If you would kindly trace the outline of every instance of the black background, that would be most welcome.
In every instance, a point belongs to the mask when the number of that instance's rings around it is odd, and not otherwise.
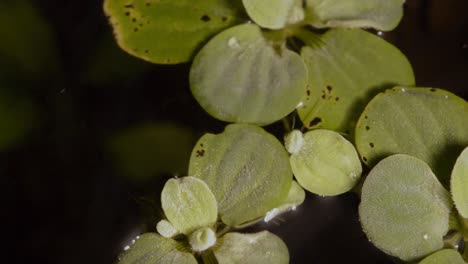
[[[139,231],[139,226],[147,217],[142,211],[142,197],[157,197],[165,178],[156,180],[140,186],[130,183],[115,170],[111,161],[102,148],[102,141],[114,131],[145,121],[173,121],[189,127],[198,135],[205,132],[221,132],[225,124],[213,119],[202,110],[190,94],[187,78],[190,65],[161,66],[149,64],[126,56],[130,66],[145,69],[127,79],[115,73],[115,81],[92,82],[83,77],[93,60],[97,44],[111,36],[111,30],[102,11],[102,2],[97,0],[68,1],[64,0],[35,0],[35,4],[54,30],[61,64],[60,78],[36,81],[30,93],[43,112],[41,125],[21,144],[0,153],[3,205],[2,239],[6,245],[2,259],[12,263],[112,263],[123,248]],[[464,98],[468,98],[468,6],[465,0],[445,0],[433,1],[407,0],[404,20],[394,32],[385,33],[384,37],[401,49],[413,65],[418,86],[430,86],[450,90]],[[297,210],[262,228],[268,228],[283,238],[290,250],[291,263],[392,263],[390,258],[373,247],[361,231],[357,215],[358,197],[349,193],[335,197],[323,198],[308,194],[305,203]],[[268,128],[275,132],[276,125]]]

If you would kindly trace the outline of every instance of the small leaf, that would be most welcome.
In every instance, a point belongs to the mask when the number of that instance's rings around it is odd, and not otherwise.
[[[189,239],[189,243],[194,251],[200,252],[206,250],[211,247],[216,243],[216,234],[211,228],[205,227],[197,230],[191,234],[190,233]]]
[[[275,235],[266,231],[252,234],[228,233],[220,239],[218,246],[215,247],[213,251],[220,264],[236,264],[234,263],[251,264],[265,263],[274,264],[285,264],[289,263],[289,255],[287,247],[282,240]]]
[[[357,182],[360,178],[362,170],[360,161],[356,150],[352,144],[339,134],[333,131],[319,129],[307,132],[304,136],[304,141],[301,148],[297,152],[292,154],[290,158],[291,166],[294,174],[300,185],[309,191],[321,195],[337,195],[349,191]]]
[[[359,215],[363,230],[371,242],[386,253],[400,258],[405,261],[410,261],[418,259],[434,252],[442,248],[444,244],[443,237],[448,231],[449,214],[452,206],[449,194],[438,181],[427,164],[416,158],[401,154],[397,154],[384,159],[373,168],[363,185]]]
[[[249,15],[255,23],[262,27],[272,29],[280,29],[284,27],[289,24],[294,24],[299,22],[304,19],[304,10],[302,4],[302,0],[271,0],[267,1],[263,0],[243,0],[244,7]]]
[[[445,249],[437,252],[423,259],[419,264],[466,264],[459,252],[455,250],[451,249]]]
[[[169,221],[162,219],[164,220],[159,221],[156,227],[157,230],[160,235],[167,238],[171,238],[178,234],[179,233]]]
[[[243,123],[251,123],[263,125],[274,122],[282,118],[294,110],[298,104],[302,95],[305,91],[307,79],[307,70],[304,63],[299,55],[285,48],[284,43],[278,43],[272,38],[281,38],[282,36],[270,35],[282,33],[263,33],[259,27],[253,24],[244,24],[224,31],[212,39],[196,56],[190,72],[190,84],[193,95],[204,109],[212,116],[223,121]]]
[[[453,169],[451,177],[451,191],[454,202],[456,207],[458,211],[464,218],[468,218],[468,146],[460,155],[457,160]]]
[[[304,106],[298,109],[299,116],[307,128],[319,127],[342,132],[349,134],[353,132],[359,115],[375,94],[397,85],[414,85],[414,75],[410,64],[404,55],[394,46],[377,36],[359,29],[332,29],[321,35],[306,31],[299,31],[297,36],[308,45],[302,48],[301,55],[307,65],[309,74],[309,89],[302,99]]]
[[[380,160],[390,155],[399,153],[414,156],[428,163],[445,187],[449,185],[450,173],[458,154],[468,145],[468,103],[464,100],[449,92],[438,89],[397,87],[376,96],[367,106],[361,116],[356,127],[356,146],[364,162],[371,167]]]
[[[190,61],[198,49],[210,38],[224,29],[240,23],[245,20],[242,5],[240,0],[231,1],[227,0],[149,0],[142,1],[116,0],[105,0],[104,9],[113,27],[118,44],[126,51],[135,56],[151,62],[163,64],[172,64]]]
[[[217,206],[216,199],[206,183],[197,178],[188,176],[176,179],[169,179],[166,183],[161,194],[161,201],[164,212],[169,222],[173,225],[175,229],[187,235],[200,228],[213,226],[217,219]]]
[[[192,153],[189,168],[189,174],[200,178],[207,183],[217,198],[219,213],[223,222],[231,226],[237,226],[264,216],[270,210],[279,206],[285,201],[292,182],[292,174],[287,154],[284,148],[276,138],[259,127],[250,125],[235,124],[227,126],[224,132],[218,135],[206,134],[199,140]]]
[[[372,27],[379,30],[388,31],[393,30],[399,23],[403,15],[403,5],[406,0],[306,0],[306,12],[307,16],[306,21],[316,28],[335,27]]]
[[[189,264],[198,264],[194,256],[186,250],[184,250],[182,245],[172,239],[162,237],[154,233],[147,233],[140,236],[140,237],[119,259],[118,264],[136,264],[134,263],[142,264],[166,263]]]

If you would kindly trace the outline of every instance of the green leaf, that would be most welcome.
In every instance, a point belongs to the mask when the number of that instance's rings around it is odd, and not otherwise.
[[[263,0],[242,0],[244,6],[248,14],[255,22],[257,24],[262,27],[272,29],[280,29],[284,27],[289,24],[294,24],[299,22],[304,19],[304,10],[302,4],[302,0],[271,0],[267,1]]]
[[[111,136],[107,143],[107,148],[113,159],[115,167],[124,175],[135,181],[144,181],[161,175],[165,173],[169,173],[177,175],[184,175],[187,171],[187,166],[195,139],[193,132],[186,128],[176,124],[168,123],[146,123],[128,128]]]
[[[237,263],[250,264],[266,263],[273,264],[285,264],[289,263],[289,255],[287,247],[282,240],[275,235],[267,231],[252,234],[229,233],[221,238],[218,245],[213,249],[214,253],[220,264],[233,264]]]
[[[357,182],[360,178],[362,170],[360,161],[356,150],[352,144],[336,132],[327,130],[320,129],[307,132],[304,136],[303,143],[297,152],[291,154],[290,159],[292,170],[300,185],[309,191],[321,195],[337,195],[349,191]]]
[[[451,170],[458,155],[468,143],[468,102],[446,91],[438,89],[397,87],[376,96],[367,106],[361,116],[356,127],[356,146],[364,162],[371,167],[384,157],[397,153],[406,154],[419,158],[429,164],[444,186],[448,186]]]
[[[240,0],[231,1],[227,0],[144,0],[139,1],[119,0],[105,0],[104,9],[113,27],[118,44],[127,52],[137,57],[151,62],[163,64],[172,64],[190,61],[201,46],[214,35],[226,28],[240,23],[245,20],[242,5]]]
[[[453,169],[451,177],[451,191],[454,202],[456,207],[458,211],[464,218],[468,218],[468,147],[463,150],[463,151],[458,158]]]
[[[166,263],[189,264],[197,264],[195,257],[185,249],[183,247],[180,243],[172,239],[162,237],[154,233],[145,233],[120,257],[118,263],[121,264],[143,264]]]
[[[451,249],[444,249],[432,254],[429,256],[423,259],[419,264],[466,264],[459,252],[455,250]]]
[[[226,225],[237,226],[264,216],[270,210],[279,206],[285,201],[292,182],[292,174],[287,154],[284,148],[276,138],[259,127],[249,125],[233,124],[227,126],[224,132],[218,135],[210,134],[205,134],[198,142],[192,153],[189,168],[189,175],[198,177],[207,183],[217,198],[218,204],[218,210],[222,220]]]
[[[48,23],[39,11],[33,4],[37,1],[21,0],[0,1],[0,34],[1,38],[0,45],[0,68],[2,72],[7,72],[7,76],[13,75],[22,79],[32,77],[42,78],[45,75],[56,75],[59,69],[59,64],[56,51],[55,39],[52,31]]]
[[[452,206],[449,194],[438,181],[427,164],[416,158],[401,154],[388,157],[377,164],[369,174],[363,186],[359,214],[363,230],[371,242],[386,253],[400,258],[405,261],[416,260],[440,249],[444,246],[443,236],[447,234],[450,210]]]
[[[303,188],[295,181],[293,181],[287,197],[285,201],[282,204],[282,205],[267,212],[263,219],[263,221],[268,222],[275,218],[277,216],[285,212],[292,210],[296,210],[296,207],[300,205],[304,202],[305,198],[305,192]],[[243,226],[242,227],[257,223],[260,219],[258,220]]]
[[[173,226],[177,230],[187,235],[200,228],[213,226],[216,221],[218,215],[216,199],[207,184],[198,178],[189,176],[175,179],[171,179],[166,182],[161,194],[161,201],[164,212],[168,220]]]
[[[212,39],[196,56],[190,72],[190,82],[192,93],[199,103],[209,114],[218,119],[229,122],[250,123],[265,125],[279,120],[294,110],[299,102],[302,95],[305,91],[307,79],[307,70],[300,56],[286,48],[283,40],[275,40],[274,38],[282,38],[281,32],[275,32],[263,33],[259,27],[253,24],[244,24],[224,31]]]
[[[393,30],[399,23],[403,15],[403,5],[406,0],[306,0],[306,21],[316,28],[335,27],[372,27],[379,30],[388,31]]]
[[[204,251],[213,246],[216,242],[216,234],[211,228],[205,227],[197,230],[191,234],[190,233],[189,239],[189,243],[191,246],[192,250],[199,252]]]
[[[379,92],[397,85],[414,85],[415,80],[411,66],[405,56],[394,46],[377,36],[359,29],[332,29],[321,35],[317,35],[311,32],[305,31],[298,31],[296,35],[308,45],[302,48],[301,55],[307,65],[309,74],[309,87],[302,100],[304,106],[298,109],[299,116],[307,128],[319,127],[343,132],[348,134],[353,132],[358,118],[367,103]]]

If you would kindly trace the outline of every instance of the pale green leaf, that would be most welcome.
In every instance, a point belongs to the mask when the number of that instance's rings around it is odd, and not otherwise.
[[[395,47],[381,38],[368,32],[358,29],[333,29],[320,36],[306,31],[299,31],[297,36],[308,45],[302,48],[301,55],[307,65],[309,74],[309,87],[302,100],[304,106],[298,109],[299,116],[307,128],[319,127],[347,133],[352,133],[358,118],[367,103],[379,92],[397,85],[414,85],[415,80],[411,66],[405,56]]]
[[[118,263],[121,264],[145,264],[166,263],[189,264],[197,264],[195,257],[185,249],[183,247],[180,243],[172,239],[162,237],[154,233],[145,233],[132,245],[120,257]]]
[[[135,181],[143,181],[168,173],[176,175],[186,174],[191,150],[196,140],[192,131],[185,127],[171,123],[144,123],[133,127],[127,128],[111,136],[107,142],[107,148],[113,159],[114,165],[119,172]]]
[[[269,222],[277,216],[281,214],[290,210],[296,210],[296,207],[303,203],[305,199],[305,192],[303,188],[295,181],[293,181],[290,189],[288,193],[288,196],[281,206],[274,208],[268,212],[267,213],[263,219],[265,222]]]
[[[265,33],[257,26],[253,24],[244,24],[224,31],[212,39],[196,56],[190,72],[190,84],[193,95],[204,109],[212,116],[223,121],[245,123],[253,123],[262,125],[271,123],[282,118],[294,110],[298,104],[305,90],[307,79],[307,70],[299,55],[287,49],[283,43],[272,39],[274,33]]]
[[[198,49],[210,38],[224,29],[239,23],[245,20],[241,0],[232,1],[226,0],[144,0],[139,1],[125,0],[104,0],[104,9],[113,27],[118,44],[129,53],[135,56],[154,63],[170,64],[186,62],[192,59]]]
[[[275,235],[266,231],[252,234],[229,233],[222,237],[217,245],[213,250],[219,264],[257,264],[261,263],[276,264],[285,264],[289,263],[289,255],[287,247],[282,240]]]
[[[416,158],[402,154],[397,154],[384,159],[373,168],[363,185],[359,215],[363,230],[371,242],[386,253],[400,258],[406,261],[416,260],[442,248],[444,244],[443,237],[448,232],[450,210],[452,206],[450,195],[439,182],[427,164]]]
[[[400,21],[403,15],[403,5],[406,0],[306,0],[306,21],[316,28],[335,27],[371,27],[380,30],[389,31],[395,28]]]
[[[177,230],[187,235],[200,228],[213,226],[217,219],[217,205],[215,197],[206,183],[195,177],[189,176],[175,179],[171,179],[166,182],[161,194],[161,201],[164,212],[168,220],[173,226]]]
[[[272,29],[280,29],[284,27],[289,24],[294,24],[299,22],[304,19],[304,11],[302,3],[302,0],[267,0],[269,1],[261,0],[244,0],[242,1],[247,12],[251,19],[257,24],[262,27]]]
[[[292,181],[292,174],[287,153],[282,145],[276,138],[259,127],[250,125],[234,124],[227,126],[224,132],[218,135],[210,134],[205,134],[198,142],[192,153],[189,168],[189,175],[198,177],[207,183],[217,198],[219,213],[223,222],[232,226],[237,226],[264,216],[268,211],[281,205],[287,197]]]
[[[451,191],[454,202],[456,207],[458,211],[464,218],[468,218],[468,146],[460,155],[457,160],[453,169],[451,177]]]
[[[191,246],[192,250],[199,252],[206,250],[211,247],[216,243],[216,234],[213,230],[213,229],[206,227],[197,230],[191,234],[190,233],[189,239],[189,243]]]
[[[353,145],[338,133],[334,131],[319,129],[305,133],[302,145],[299,150],[291,155],[290,160],[293,172],[300,185],[310,192],[321,195],[337,195],[349,191],[357,182],[360,178],[362,170],[360,161],[356,150]]]
[[[437,252],[423,259],[419,264],[466,264],[459,252],[453,249],[445,249]]]
[[[468,145],[468,102],[446,91],[438,89],[397,87],[376,96],[367,106],[361,116],[356,127],[356,146],[363,160],[371,167],[384,157],[397,153],[406,154],[419,158],[429,164],[444,186],[448,186],[451,170],[459,153]]]

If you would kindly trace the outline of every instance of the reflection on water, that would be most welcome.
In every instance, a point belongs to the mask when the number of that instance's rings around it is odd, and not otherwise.
[[[190,65],[158,66],[135,59],[118,49],[111,36],[111,31],[101,10],[101,1],[91,0],[68,1],[54,0],[2,0],[0,5],[0,172],[6,210],[4,237],[13,237],[5,249],[17,263],[112,263],[118,255],[139,233],[153,230],[162,213],[159,208],[159,197],[164,181],[175,173],[185,174],[193,144],[203,132],[220,132],[225,125],[208,116],[195,101],[189,91],[187,78]],[[413,64],[418,84],[448,89],[468,99],[468,18],[465,14],[468,2],[455,0],[436,1],[408,0],[405,18],[394,32],[378,34],[403,50]],[[304,205],[267,223],[261,222],[257,228],[267,228],[280,235],[290,247],[292,263],[340,263],[351,258],[356,263],[393,263],[388,257],[375,249],[361,232],[357,216],[357,198],[350,193],[330,199],[309,194]]]

